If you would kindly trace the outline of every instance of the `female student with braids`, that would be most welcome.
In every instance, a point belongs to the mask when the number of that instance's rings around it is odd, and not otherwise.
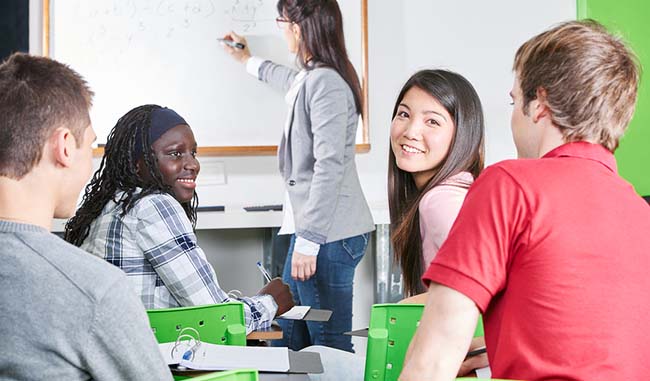
[[[84,250],[100,257],[124,270],[133,287],[147,309],[222,303],[231,300],[219,286],[215,272],[198,245],[193,229],[196,223],[196,210],[198,199],[195,190],[200,165],[196,157],[197,144],[191,129],[185,120],[173,110],[155,105],[144,105],[133,109],[119,119],[109,136],[101,164],[86,189],[82,204],[75,215],[66,226],[65,239]],[[247,332],[268,326],[276,315],[285,312],[294,305],[288,286],[278,278],[267,284],[255,297],[238,299],[244,303]]]
[[[276,4],[279,16],[276,20],[282,30],[290,52],[295,53],[300,72],[251,55],[244,38],[232,32],[223,37],[245,45],[243,50],[224,45],[224,49],[247,67],[247,71],[259,79],[285,92],[289,112],[279,150],[280,169],[286,185],[285,215],[280,234],[291,234],[292,238],[284,268],[283,280],[289,284],[298,304],[333,310],[330,320],[325,323],[282,320],[284,339],[273,343],[299,349],[312,344],[321,344],[352,352],[351,338],[341,334],[351,329],[353,280],[355,268],[362,258],[368,243],[368,233],[374,229],[371,213],[361,189],[354,159],[356,133],[362,102],[359,80],[347,55],[344,42],[342,16],[336,0],[281,0]]]

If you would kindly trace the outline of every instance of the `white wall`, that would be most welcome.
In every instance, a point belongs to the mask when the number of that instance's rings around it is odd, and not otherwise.
[[[537,33],[558,22],[575,18],[575,0],[548,0],[542,5],[532,0],[495,0],[491,1],[469,0],[440,1],[426,0],[368,0],[370,134],[371,152],[357,156],[357,162],[364,193],[371,204],[386,204],[386,177],[389,127],[393,104],[402,84],[416,69],[442,67],[456,71],[467,77],[475,86],[483,103],[487,125],[486,152],[487,164],[515,156],[515,149],[511,140],[509,124],[510,111],[508,92],[512,83],[511,65],[514,54],[520,44]],[[200,175],[214,184],[201,183],[198,190],[202,204],[258,204],[281,203],[283,191],[275,157],[229,157],[223,158],[201,158],[204,170]],[[256,228],[235,232],[226,230],[199,233],[199,241],[214,265],[224,289],[236,288],[251,292],[261,286],[261,278],[252,264],[261,257],[262,235]],[[373,292],[372,255],[367,255],[358,268],[355,280],[355,301],[353,326],[358,328],[367,326]],[[30,0],[31,14],[40,17],[39,0]],[[357,351],[365,352],[365,341],[355,339]],[[227,184],[213,185],[224,178],[221,168],[225,168]],[[235,266],[240,271],[232,272],[223,269]]]

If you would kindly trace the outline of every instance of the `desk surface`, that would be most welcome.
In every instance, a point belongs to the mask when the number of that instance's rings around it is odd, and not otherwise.
[[[225,211],[221,212],[198,212],[198,216],[196,230],[225,229],[259,228],[276,227],[280,227],[282,222],[283,212],[279,211],[248,212],[243,209],[244,205],[225,205]],[[380,201],[380,203],[370,203],[373,219],[375,224],[388,224],[390,220],[389,215],[388,205]],[[66,220],[58,219],[53,219],[52,232],[63,232]]]
[[[247,335],[247,340],[277,340],[282,339],[283,335],[282,331],[280,326],[273,324],[270,328],[256,330]]]

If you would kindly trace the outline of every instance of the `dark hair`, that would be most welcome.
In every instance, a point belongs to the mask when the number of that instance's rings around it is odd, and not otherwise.
[[[90,123],[88,112],[92,104],[93,93],[80,75],[67,66],[51,59],[16,52],[0,65],[0,175],[18,180],[25,176],[40,161],[44,144],[56,127],[65,127],[70,129],[79,148],[83,139],[83,133]]]
[[[420,279],[424,269],[422,254],[422,242],[419,223],[419,202],[426,193],[452,176],[464,171],[470,172],[476,178],[484,167],[484,121],[481,103],[477,93],[469,81],[459,74],[443,70],[423,70],[414,74],[405,84],[399,94],[392,115],[394,120],[399,105],[409,89],[416,87],[428,93],[442,105],[452,117],[456,128],[448,154],[435,173],[422,190],[417,189],[412,174],[401,169],[397,165],[393,150],[389,149],[388,186],[388,194],[391,223],[391,238],[395,259],[399,261],[401,266],[407,295],[414,295],[426,291]]]
[[[86,187],[82,203],[74,217],[70,219],[66,225],[65,240],[79,247],[88,235],[92,221],[98,217],[106,204],[115,198],[117,192],[121,191],[125,193],[117,202],[122,206],[122,216],[126,215],[142,197],[156,193],[166,193],[174,196],[171,187],[164,183],[149,138],[152,111],[161,107],[157,105],[143,105],[133,109],[119,119],[109,134],[104,155],[99,168],[94,174],[91,181]],[[196,223],[196,208],[198,204],[198,197],[196,192],[190,202],[180,203],[194,227]],[[143,149],[142,161],[149,176],[139,176],[137,164],[138,160],[134,155],[136,143],[139,137],[142,141]],[[142,188],[141,192],[135,194],[137,187]]]
[[[342,16],[336,0],[278,0],[277,9],[280,15],[287,17],[290,22],[299,25],[301,32],[301,38],[299,42],[297,55],[300,65],[308,69],[315,67],[329,67],[335,70],[345,81],[352,91],[354,98],[357,112],[361,113],[362,107],[361,86],[354,68],[348,57],[345,45]]]

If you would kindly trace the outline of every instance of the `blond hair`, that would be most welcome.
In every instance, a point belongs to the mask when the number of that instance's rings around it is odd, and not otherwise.
[[[621,38],[611,34],[598,22],[591,20],[582,20],[563,23],[534,37],[523,44],[516,53],[513,68],[519,80],[523,95],[524,113],[529,102],[537,98],[538,91],[543,90],[546,94],[546,101],[551,113],[552,122],[561,130],[566,142],[577,141],[588,141],[601,144],[612,152],[617,148],[619,140],[627,127],[633,115],[636,101],[640,70],[637,58]]]

